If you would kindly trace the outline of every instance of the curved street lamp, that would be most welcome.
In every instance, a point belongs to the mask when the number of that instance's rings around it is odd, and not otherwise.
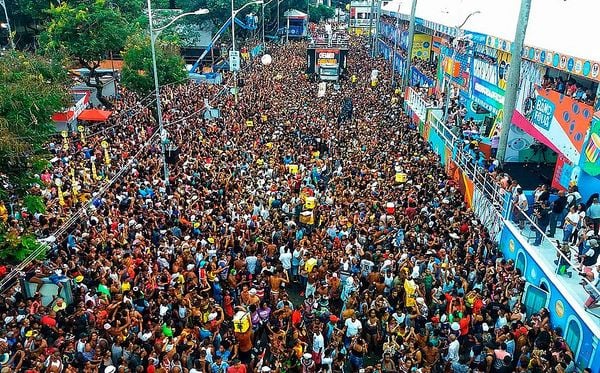
[[[157,64],[156,58],[155,43],[160,33],[181,18],[192,15],[204,15],[209,13],[209,9],[199,9],[193,12],[184,13],[177,16],[170,20],[166,25],[154,30],[151,4],[151,0],[147,0],[149,23],[149,28],[151,43],[152,64],[153,68],[153,75],[155,87],[155,93],[156,101],[159,132],[161,139],[161,155],[163,166],[165,189],[168,187],[169,181],[169,174],[168,165],[166,161],[166,144],[164,140],[166,140],[166,133],[164,132],[161,103],[160,94],[160,89],[158,77]]]

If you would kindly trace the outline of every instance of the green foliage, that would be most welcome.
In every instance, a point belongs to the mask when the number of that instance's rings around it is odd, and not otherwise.
[[[310,21],[314,22],[318,22],[329,19],[334,18],[335,14],[335,9],[322,4],[316,6],[311,6],[309,10],[310,10],[309,15]]]
[[[123,66],[121,83],[127,88],[145,96],[154,89],[154,84],[150,41],[150,37],[139,32],[128,37],[124,51],[122,54],[124,62]],[[185,64],[180,54],[177,40],[173,39],[167,40],[159,39],[156,44],[156,51],[158,78],[160,85],[163,85],[185,81],[187,74],[185,70]]]
[[[59,52],[77,60],[84,67],[90,70],[90,74],[84,78],[87,85],[97,89],[97,98],[107,107],[112,107],[111,103],[102,96],[103,85],[96,73],[96,70],[109,52],[122,50],[126,38],[130,31],[130,25],[117,6],[112,5],[104,0],[86,0],[73,5],[64,3],[50,9],[50,21],[47,25],[45,32],[40,35],[40,44],[48,52]]]
[[[43,199],[41,196],[33,195],[28,194],[24,196],[23,200],[23,204],[26,209],[28,213],[33,214],[39,213],[43,213],[47,210]]]
[[[195,21],[200,22],[207,18],[213,21],[217,28],[224,24],[231,17],[231,0],[192,0],[180,5],[184,11],[194,11],[203,8],[210,9],[210,14],[203,16],[198,16],[197,20],[193,20],[197,17],[190,17],[190,23]],[[241,20],[243,20],[244,15],[250,13],[260,13],[261,5],[252,5],[244,8],[244,10],[236,16]],[[235,9],[239,9],[247,3],[251,1],[247,0],[234,0]],[[274,4],[277,0],[273,0]]]
[[[46,50],[56,50],[63,51],[68,55],[79,60],[81,64],[90,69],[98,67],[101,60],[103,60],[107,52],[121,50],[130,27],[118,8],[112,8],[103,0],[91,0],[74,5],[64,3],[49,10],[51,18],[46,30],[41,36],[40,41]]]
[[[33,235],[19,235],[14,231],[7,231],[4,226],[0,226],[0,259],[4,262],[8,261],[17,263],[22,261],[38,250],[40,251],[36,258],[39,259],[43,259],[46,255],[47,251],[46,246],[39,243]]]
[[[17,52],[10,52],[0,59],[0,172],[8,175],[12,180],[30,178],[33,173],[42,171],[46,163],[33,163],[44,159],[39,157],[46,154],[44,145],[55,131],[54,125],[51,119],[51,115],[69,105],[69,97],[67,93],[68,76],[60,60],[48,60],[43,57]]]

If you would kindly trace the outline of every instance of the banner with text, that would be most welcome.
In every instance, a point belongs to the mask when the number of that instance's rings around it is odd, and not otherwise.
[[[585,137],[590,125],[593,114],[593,108],[569,97],[552,90],[547,90],[538,86],[535,90],[535,98],[532,110],[525,116],[519,112],[513,119],[513,123],[517,125],[535,138],[566,158],[570,162],[578,165],[583,148]]]

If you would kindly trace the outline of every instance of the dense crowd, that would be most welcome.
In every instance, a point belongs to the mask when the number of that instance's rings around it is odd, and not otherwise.
[[[46,185],[30,191],[44,196],[48,205],[47,213],[6,217],[12,229],[33,229],[46,238],[89,201],[91,205],[63,236],[47,240],[51,247],[47,260],[35,262],[21,273],[32,285],[28,290],[17,284],[0,300],[3,326],[0,330],[0,372],[304,372],[574,372],[572,355],[559,330],[551,329],[547,309],[530,315],[519,299],[525,283],[513,262],[504,260],[485,229],[469,209],[455,184],[399,105],[388,80],[392,73],[384,60],[371,60],[363,40],[352,39],[347,74],[357,79],[343,80],[338,91],[328,85],[325,97],[317,96],[317,83],[305,73],[305,43],[269,47],[274,62],[266,67],[253,60],[242,74],[243,84],[237,105],[230,94],[216,96],[222,87],[191,84],[164,88],[164,116],[171,143],[178,146],[167,186],[163,181],[160,148],[150,110],[133,95],[125,93],[108,130],[86,138],[85,145],[79,135],[71,136],[65,151],[61,144],[52,146],[54,165],[40,176]],[[204,98],[220,111],[220,119],[203,119]],[[128,164],[127,170],[100,195],[96,188]],[[352,100],[352,118],[339,116],[342,102]],[[370,82],[371,70],[379,70],[379,84]],[[100,143],[109,142],[109,166]],[[62,179],[63,196],[59,198],[56,179]],[[97,170],[90,170],[94,158]]]

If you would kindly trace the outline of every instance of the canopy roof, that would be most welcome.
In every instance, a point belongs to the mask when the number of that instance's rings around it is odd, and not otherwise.
[[[306,18],[307,16],[307,14],[295,9],[290,9],[284,13],[284,17],[295,18]]]
[[[107,120],[111,115],[112,113],[111,111],[107,111],[96,109],[87,109],[89,110],[85,110],[78,116],[78,120],[88,121],[95,122],[103,122]]]
[[[600,49],[595,38],[598,14],[600,14],[600,0],[581,0],[575,1],[553,0],[532,0],[532,4],[526,36],[525,45],[533,47],[548,49],[556,52],[591,61],[600,61]],[[477,11],[481,12],[470,17],[462,28],[466,30],[500,38],[509,41],[513,41],[518,18],[521,0],[486,1],[476,0],[418,0],[416,16],[421,19],[452,27],[462,24],[468,14]],[[412,0],[391,0],[382,10],[390,12],[397,12],[400,4],[400,15],[410,15]]]

